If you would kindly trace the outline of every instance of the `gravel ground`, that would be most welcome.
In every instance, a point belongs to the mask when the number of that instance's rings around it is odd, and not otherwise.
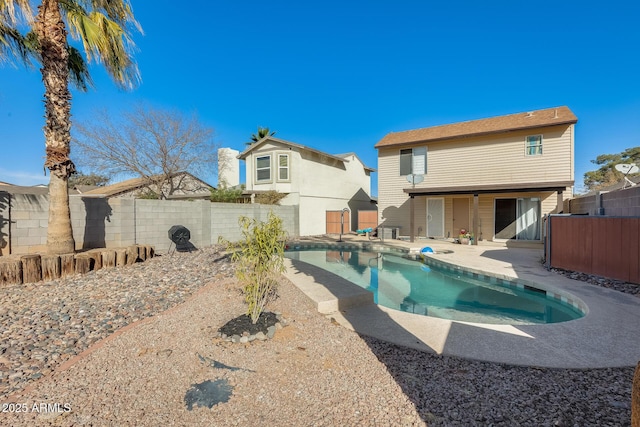
[[[578,370],[527,368],[445,357],[400,347],[350,332],[317,313],[312,303],[288,281],[282,281],[278,300],[269,308],[283,315],[285,326],[270,340],[239,344],[216,339],[217,329],[245,311],[231,264],[213,247],[199,251],[158,257],[139,264],[46,283],[0,287],[0,387],[2,407],[0,425],[124,425],[309,426],[359,425],[500,426],[630,426],[630,405],[633,368]],[[207,385],[219,392],[215,406],[199,406],[198,390]],[[638,287],[618,283],[616,289],[633,293]]]

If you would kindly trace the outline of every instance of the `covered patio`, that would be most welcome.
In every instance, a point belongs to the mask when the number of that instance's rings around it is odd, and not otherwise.
[[[473,196],[470,230],[473,236],[480,236],[479,224],[480,214],[479,204],[480,195],[506,195],[510,194],[527,195],[536,195],[552,193],[556,193],[556,200],[555,207],[551,210],[547,209],[542,211],[542,214],[563,212],[563,193],[573,185],[573,181],[559,181],[561,182],[535,183],[519,183],[492,185],[478,185],[443,187],[425,188],[404,188],[404,192],[409,195],[409,219],[410,223],[409,239],[411,243],[416,240],[415,197],[423,197],[427,198],[434,197]],[[478,238],[474,238],[472,244],[477,245]],[[493,219],[495,223],[495,211]]]

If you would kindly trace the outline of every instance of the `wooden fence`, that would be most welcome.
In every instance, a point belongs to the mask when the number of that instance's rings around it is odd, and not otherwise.
[[[378,225],[378,210],[358,210],[358,229],[362,230],[364,229],[371,228],[375,229]]]
[[[640,217],[607,217],[571,215],[550,215],[547,219],[547,236],[545,248],[547,266],[551,267],[597,275],[628,282],[640,284]]]
[[[342,224],[342,211],[326,211],[326,234],[338,234],[342,232],[346,234],[351,231],[350,223],[350,212],[345,210],[343,218],[344,222]]]

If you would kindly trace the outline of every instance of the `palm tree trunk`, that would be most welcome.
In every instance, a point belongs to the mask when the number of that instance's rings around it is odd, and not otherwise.
[[[47,252],[53,254],[62,254],[75,252],[75,242],[73,238],[70,216],[69,197],[67,179],[60,178],[57,174],[51,172],[49,186],[49,210],[47,240]]]
[[[46,150],[45,166],[50,170],[49,199],[49,213],[47,239],[48,252],[56,254],[74,252],[75,248],[71,224],[68,189],[67,185],[69,176],[75,171],[75,166],[69,157],[71,136],[70,135],[71,120],[70,105],[71,96],[68,86],[69,74],[66,29],[60,13],[59,0],[43,0],[38,9],[35,28],[42,60],[41,72],[45,89],[45,125],[44,129]]]

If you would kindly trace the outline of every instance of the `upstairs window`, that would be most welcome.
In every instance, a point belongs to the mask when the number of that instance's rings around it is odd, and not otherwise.
[[[258,182],[263,181],[271,181],[271,158],[270,154],[265,156],[256,157],[256,179]]]
[[[426,174],[426,169],[427,163],[426,159],[427,151],[427,147],[418,147],[416,148],[400,150],[400,175],[402,176],[411,174],[420,175]]]
[[[289,154],[278,154],[278,181],[289,181]]]
[[[526,136],[526,142],[525,151],[527,156],[531,156],[542,155],[542,135],[536,135],[532,136]]]

